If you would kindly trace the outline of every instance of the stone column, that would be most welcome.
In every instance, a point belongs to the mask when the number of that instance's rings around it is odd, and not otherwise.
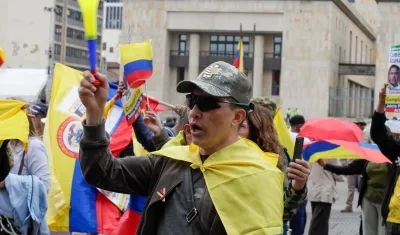
[[[189,41],[189,76],[185,79],[192,80],[190,79],[195,79],[199,74],[199,59],[200,39],[200,35],[198,34],[190,34]]]
[[[255,40],[253,58],[253,97],[257,97],[262,96],[262,91],[263,83],[262,85],[263,80],[263,76],[264,48],[264,36],[262,35],[255,35]]]
[[[361,107],[361,86],[357,84],[356,85],[356,98],[355,113],[355,117],[359,117],[361,113],[360,111]]]
[[[355,94],[356,94],[355,89],[355,85],[354,83],[350,83],[350,116],[353,117],[356,115],[355,110],[355,102],[356,104],[355,99],[356,99]]]

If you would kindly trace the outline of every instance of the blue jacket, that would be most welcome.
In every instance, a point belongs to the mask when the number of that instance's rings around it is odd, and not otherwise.
[[[148,129],[144,123],[144,120],[142,114],[140,114],[137,119],[133,124],[133,128],[137,139],[139,143],[143,146],[143,148],[150,152],[155,151],[156,149],[152,141],[152,138],[154,134]],[[168,133],[169,137],[173,137],[177,135],[176,134],[172,128],[165,127],[168,131]]]
[[[50,233],[45,217],[48,205],[46,187],[39,178],[33,175],[24,175],[22,176],[14,174],[9,174],[5,181],[6,189],[0,189],[0,199],[3,203],[0,203],[0,214],[13,219],[16,226],[20,229],[23,234],[28,234],[29,225],[32,224],[32,235],[49,235]]]

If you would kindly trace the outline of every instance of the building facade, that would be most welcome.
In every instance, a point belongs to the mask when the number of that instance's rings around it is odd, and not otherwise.
[[[318,0],[302,1],[298,0],[284,1],[275,0],[247,1],[243,0],[227,1],[218,0],[212,1],[189,0],[185,1],[142,1],[124,1],[123,24],[120,42],[125,43],[128,39],[129,30],[133,41],[153,39],[154,67],[153,77],[148,81],[148,89],[150,94],[171,103],[182,103],[184,96],[173,91],[178,81],[195,78],[201,70],[211,63],[220,60],[232,63],[238,39],[243,36],[244,43],[246,72],[253,83],[253,96],[269,96],[279,103],[284,110],[298,108],[307,118],[331,116],[351,118],[370,116],[373,110],[373,102],[377,95],[374,91],[379,89],[386,77],[389,48],[394,43],[400,44],[396,37],[395,27],[400,23],[393,8],[398,9],[400,5],[392,0],[381,1],[369,0]]]
[[[121,32],[123,16],[123,0],[105,0],[104,5],[103,25],[102,52],[102,57],[106,65],[106,69],[109,80],[115,82],[119,80],[120,74],[119,68],[120,66],[119,41]]]
[[[90,69],[89,64],[88,57],[87,42],[85,36],[83,21],[83,17],[79,6],[77,0],[55,0],[55,16],[54,20],[55,24],[54,29],[54,48],[53,50],[54,62],[58,62],[81,71]],[[100,0],[97,17],[97,63],[100,67],[101,55],[101,47],[103,23],[103,1]]]

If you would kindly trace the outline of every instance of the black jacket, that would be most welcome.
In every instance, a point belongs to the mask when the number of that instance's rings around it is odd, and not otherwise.
[[[367,160],[354,160],[349,164],[345,166],[341,166],[330,164],[326,164],[324,168],[324,169],[336,174],[341,175],[362,175],[362,181],[359,185],[359,197],[357,206],[361,206],[362,205],[362,201],[366,191],[367,187],[368,176],[366,170],[368,162]],[[390,174],[390,170],[389,169],[389,174]],[[390,169],[391,165],[389,168]]]
[[[400,151],[400,142],[396,141],[392,136],[388,134],[385,124],[386,120],[385,114],[383,113],[374,112],[372,119],[370,134],[371,134],[371,138],[378,146],[383,155],[385,155],[393,163],[387,187],[386,188],[384,200],[383,200],[381,213],[383,218],[383,222],[385,225],[389,210],[389,203],[394,190],[395,185],[397,181],[399,174],[399,169],[397,161]]]

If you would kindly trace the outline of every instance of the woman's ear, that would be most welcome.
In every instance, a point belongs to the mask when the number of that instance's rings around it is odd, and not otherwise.
[[[243,109],[239,109],[235,110],[235,115],[233,120],[232,121],[232,125],[235,126],[239,127],[243,122],[246,118],[246,111]]]

